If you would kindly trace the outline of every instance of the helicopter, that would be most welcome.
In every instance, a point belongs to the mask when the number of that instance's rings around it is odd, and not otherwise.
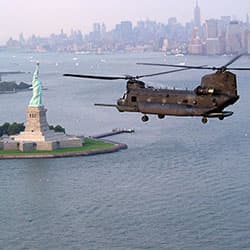
[[[159,119],[163,119],[166,116],[177,116],[202,117],[201,121],[204,125],[208,122],[208,118],[217,118],[221,120],[234,114],[232,111],[225,111],[224,109],[230,105],[232,105],[239,100],[239,96],[237,92],[237,84],[236,75],[228,70],[250,70],[250,68],[235,68],[229,67],[232,63],[239,59],[243,54],[241,54],[236,56],[223,66],[217,67],[210,67],[206,65],[196,66],[149,63],[136,63],[142,65],[170,67],[175,67],[179,69],[144,75],[130,76],[131,75],[115,76],[81,75],[79,74],[64,74],[64,76],[104,80],[118,80],[122,79],[127,81],[126,87],[126,91],[123,96],[117,100],[117,104],[95,104],[96,106],[113,107],[117,108],[121,112],[139,112],[143,114],[142,121],[146,123],[149,119],[148,115],[157,115]],[[201,83],[192,90],[185,90],[169,89],[155,88],[150,86],[146,86],[145,82],[141,81],[141,78],[173,73],[192,69],[202,70],[206,69],[215,71],[214,73],[208,74],[201,78]]]

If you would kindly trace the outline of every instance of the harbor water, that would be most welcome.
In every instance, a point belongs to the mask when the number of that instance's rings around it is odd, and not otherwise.
[[[186,56],[182,57],[166,56],[161,53],[115,54],[97,55],[61,53],[32,53],[0,52],[0,71],[17,70],[30,72],[34,70],[36,61],[40,60],[40,76],[46,90],[43,91],[43,103],[48,110],[47,119],[51,125],[59,124],[66,128],[67,133],[89,136],[109,132],[115,128],[133,128],[135,133],[118,135],[110,139],[128,144],[128,149],[113,154],[59,159],[0,160],[0,249],[6,250],[51,249],[55,250],[98,249],[130,250],[137,249],[250,249],[250,115],[250,72],[245,71],[237,72],[240,99],[234,106],[228,107],[235,115],[220,121],[216,119],[210,119],[207,125],[203,125],[200,118],[190,118],[168,117],[160,121],[156,116],[150,116],[149,122],[143,123],[139,113],[120,113],[112,108],[95,107],[93,103],[102,103],[115,104],[117,99],[122,96],[126,88],[125,81],[105,81],[62,77],[63,73],[101,74],[108,75],[140,75],[168,70],[164,68],[135,65],[139,62],[180,63],[198,65],[223,65],[233,57],[225,56],[208,57],[202,56]],[[12,94],[0,94],[0,124],[7,122],[25,122],[25,111],[31,97],[31,90]],[[200,82],[200,77],[211,71],[188,70],[187,71],[144,79],[147,85],[164,88],[169,87],[194,89]],[[30,83],[32,78],[31,74],[3,76],[3,80],[15,80]],[[250,58],[246,56],[239,59],[233,66],[250,67]]]

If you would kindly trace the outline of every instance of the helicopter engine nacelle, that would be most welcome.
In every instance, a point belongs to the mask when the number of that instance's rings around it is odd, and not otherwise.
[[[132,89],[138,89],[145,88],[145,83],[143,81],[133,80],[129,80],[127,83],[127,89],[128,91]]]
[[[208,92],[212,91],[211,89],[217,90],[216,91],[216,93],[222,93],[226,94],[230,96],[237,96],[237,90],[236,75],[228,71],[218,71],[215,73],[209,74],[204,76],[202,79],[201,84],[200,86],[202,90],[206,92],[207,90]]]

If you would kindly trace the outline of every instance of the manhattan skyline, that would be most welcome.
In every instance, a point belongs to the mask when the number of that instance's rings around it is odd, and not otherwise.
[[[193,13],[196,2],[195,0],[178,1],[162,0],[149,1],[145,0],[138,0],[135,2],[131,0],[124,1],[110,0],[99,2],[96,0],[88,1],[74,0],[70,1],[60,0],[36,2],[29,0],[25,1],[25,5],[22,0],[1,0],[0,5],[2,20],[2,27],[0,31],[0,45],[4,44],[10,37],[17,38],[22,31],[25,37],[34,34],[42,36],[47,36],[52,33],[56,33],[63,29],[67,34],[72,29],[78,29],[85,33],[91,31],[93,27],[93,23],[97,22],[106,24],[108,30],[112,29],[119,21],[130,20],[135,25],[137,21],[149,19],[158,22],[167,23],[169,17],[176,17],[178,21],[183,24],[193,20]],[[250,5],[249,0],[240,0],[237,2],[229,0],[222,0],[218,1],[212,0],[208,1],[204,0],[199,0],[198,4],[201,10],[201,18],[202,22],[210,18],[220,18],[220,16],[232,16],[232,18],[242,21],[246,21],[246,16],[250,11]]]

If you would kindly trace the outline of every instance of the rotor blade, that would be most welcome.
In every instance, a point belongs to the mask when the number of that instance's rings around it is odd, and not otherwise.
[[[250,70],[250,68],[237,68],[236,68],[231,67],[226,69],[230,70]]]
[[[185,69],[213,69],[213,70],[217,68],[214,67],[210,67],[206,65],[197,66],[185,65],[181,65],[169,64],[165,64],[149,63],[136,63],[139,65],[143,65],[156,66],[160,66],[173,67]]]
[[[126,80],[131,78],[128,76],[102,76],[92,75],[88,75],[72,74],[63,74],[63,76],[71,77],[84,78],[94,79],[107,80],[115,80],[124,79]]]
[[[144,75],[136,76],[135,78],[137,79],[145,77],[150,77],[159,75],[168,74],[181,71],[188,70],[188,68],[183,68],[185,69],[180,69],[168,71],[156,73]]]
[[[226,67],[230,65],[237,60],[242,56],[245,54],[240,54],[238,55],[233,58],[226,64],[221,67],[222,68],[228,68]]]
[[[173,67],[185,69],[206,69],[206,67],[204,66],[194,66],[180,65],[170,64],[166,64],[150,63],[137,63],[138,65],[142,65],[157,66],[162,66]],[[211,67],[208,68],[211,69]]]
[[[168,74],[185,70],[188,70],[188,68],[183,68],[185,69],[180,69],[167,71],[156,73],[143,75],[139,75],[134,77],[129,75],[121,76],[115,77],[117,76],[105,76],[87,75],[69,74],[64,74],[63,76],[73,77],[84,78],[94,79],[107,80],[117,80],[122,79],[126,80],[133,79],[139,79],[145,77],[151,77],[159,75]]]
[[[201,66],[194,66],[180,65],[164,64],[148,63],[138,63],[136,64],[141,65],[158,66],[162,66],[173,67],[187,69],[200,69],[217,70],[235,70],[250,70],[250,68],[233,67],[229,67],[229,68],[224,66],[220,67],[208,66],[205,65]],[[234,61],[236,60],[234,57]],[[240,56],[236,57],[239,58],[239,57]]]

